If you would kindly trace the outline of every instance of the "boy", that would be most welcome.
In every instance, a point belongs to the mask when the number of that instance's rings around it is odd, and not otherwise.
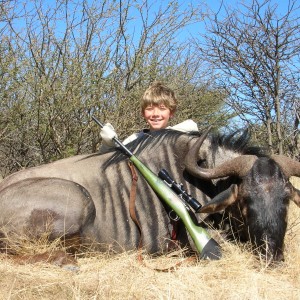
[[[124,145],[134,140],[142,135],[147,132],[151,131],[155,131],[166,128],[186,132],[194,131],[198,131],[197,124],[191,120],[187,120],[172,127],[168,126],[169,120],[173,117],[177,107],[177,100],[174,91],[169,88],[165,86],[160,82],[154,82],[145,92],[142,98],[141,103],[141,109],[142,115],[149,126],[149,129],[145,129],[126,138],[123,142]],[[112,139],[117,136],[112,125],[108,123],[101,129],[100,134],[103,140],[103,144],[101,148],[100,152],[105,152],[111,148],[115,146],[115,145]]]

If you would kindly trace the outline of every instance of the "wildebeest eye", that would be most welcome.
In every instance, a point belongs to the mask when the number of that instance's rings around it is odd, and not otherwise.
[[[285,196],[283,197],[287,197],[290,198],[292,196],[293,188],[292,184],[289,182],[287,182],[283,191]]]
[[[252,203],[253,201],[250,196],[243,196],[242,201],[241,199],[241,203],[245,205],[246,203],[248,205]]]
[[[284,204],[288,204],[292,197],[292,193],[290,189],[286,188],[284,191],[284,192],[281,198],[282,199],[282,203]]]

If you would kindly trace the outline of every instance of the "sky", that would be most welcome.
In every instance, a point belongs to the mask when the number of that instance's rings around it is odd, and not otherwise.
[[[232,8],[236,7],[237,0],[217,0],[209,1],[209,0],[205,3],[215,12],[217,12],[222,5],[223,3],[225,6],[234,7]],[[272,0],[272,3],[278,5],[279,12],[284,13],[288,7],[290,1],[288,0]],[[241,1],[241,0],[239,2],[249,3],[253,2],[251,0],[247,0]],[[258,0],[259,3],[261,3],[264,1],[262,0]],[[184,3],[185,1],[180,0],[180,2]],[[300,0],[299,3],[300,5]]]
[[[230,9],[238,8],[237,3],[243,3],[248,4],[252,3],[252,0],[212,0],[195,1],[191,0],[179,0],[180,5],[184,7],[188,5],[191,3],[195,4],[198,3],[204,3],[212,13],[218,13],[221,18],[224,13],[225,12],[224,7],[228,7]],[[276,10],[279,15],[281,15],[285,14],[289,6],[289,0],[271,0],[271,3],[278,6]],[[196,35],[199,30],[201,31],[205,31],[205,27],[203,22],[202,24],[198,24],[195,26],[189,26],[188,30],[190,34],[194,35],[195,33]],[[300,6],[300,0],[296,0],[298,6]],[[263,0],[256,0],[260,3],[262,3],[265,1]]]
[[[224,12],[224,7],[237,8],[237,2],[251,3],[252,0],[191,0],[178,0],[179,6],[182,10],[187,8],[191,5],[195,6],[199,6],[201,10],[205,13],[208,9],[215,13],[219,12],[219,14],[222,18],[222,12]],[[205,26],[203,22],[193,25],[188,26],[185,30],[184,35],[192,35],[196,34],[200,31],[205,31]],[[278,13],[284,13],[287,9],[290,1],[288,0],[271,0],[271,2],[278,5]],[[148,0],[150,6],[151,4],[153,11],[157,10],[161,5],[168,5],[166,4],[173,1],[169,0]],[[47,0],[49,1],[41,0],[36,1],[41,1],[46,12],[48,6],[49,7],[54,8],[58,3],[64,3],[63,1]],[[110,0],[109,3],[115,2],[117,6],[120,3],[125,3],[128,1],[134,5],[135,2],[139,4],[146,0],[130,0],[125,1],[115,0]],[[27,11],[30,11],[30,7],[34,7],[34,0],[30,0],[23,3],[26,5]],[[22,1],[18,1],[19,4],[15,11],[20,15],[23,10],[22,5],[23,7]],[[103,4],[101,0],[86,0],[90,3],[97,3],[98,8]],[[65,4],[61,7],[63,7],[67,4],[71,8],[73,1],[65,1]],[[22,20],[18,17],[17,23],[22,27]],[[63,18],[64,14],[62,11],[62,28],[64,21]],[[136,20],[137,28],[139,25],[139,20]],[[256,0],[261,3],[265,0]],[[78,2],[78,0],[74,0],[74,3]],[[300,0],[296,0],[300,4]],[[72,7],[76,7],[76,5]]]

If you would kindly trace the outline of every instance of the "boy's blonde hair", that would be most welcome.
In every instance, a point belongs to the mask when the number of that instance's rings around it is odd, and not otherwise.
[[[173,90],[163,85],[163,83],[159,82],[154,82],[145,92],[142,98],[141,103],[141,109],[143,113],[144,111],[147,106],[154,105],[158,105],[162,104],[169,108],[171,112],[175,112],[175,111],[177,107],[177,100],[175,94]]]

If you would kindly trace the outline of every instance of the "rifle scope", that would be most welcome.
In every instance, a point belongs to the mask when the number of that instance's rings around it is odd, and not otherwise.
[[[196,213],[201,209],[202,205],[194,198],[189,195],[184,189],[182,184],[179,184],[174,181],[169,174],[165,169],[161,169],[158,174],[158,176],[168,184],[176,194],[180,196],[182,200],[184,200],[194,211]]]

